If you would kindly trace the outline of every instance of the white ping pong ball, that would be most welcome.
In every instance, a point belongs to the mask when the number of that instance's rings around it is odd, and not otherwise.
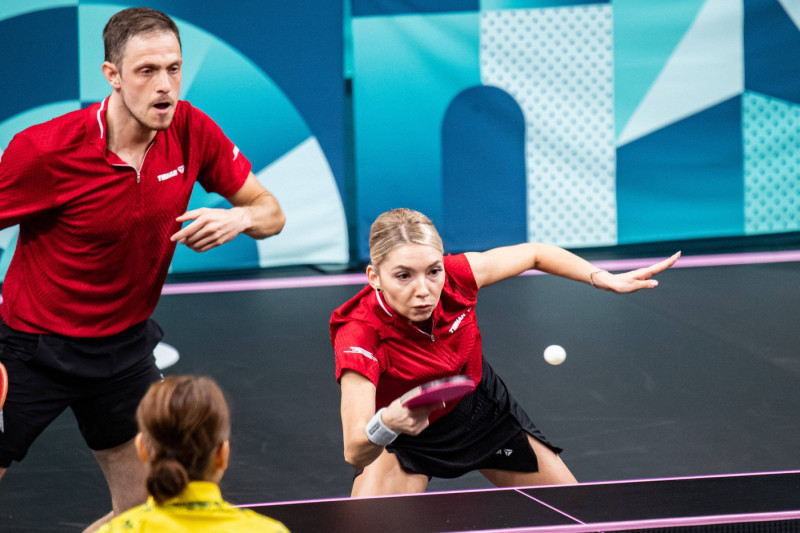
[[[566,352],[564,348],[559,345],[551,345],[546,347],[544,351],[544,358],[546,362],[552,365],[559,365],[565,361],[566,356]]]

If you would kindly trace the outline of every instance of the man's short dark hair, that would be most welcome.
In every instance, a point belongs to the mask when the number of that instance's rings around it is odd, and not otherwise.
[[[180,45],[180,36],[177,26],[171,18],[158,10],[142,7],[136,7],[123,10],[113,15],[107,23],[103,31],[103,35],[105,55],[105,60],[120,67],[125,46],[129,39],[135,36],[163,32],[172,32],[176,37]]]

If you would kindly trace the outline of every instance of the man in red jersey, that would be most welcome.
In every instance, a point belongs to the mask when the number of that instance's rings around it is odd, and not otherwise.
[[[3,285],[3,301],[0,312],[0,359],[9,371],[9,392],[0,420],[0,478],[13,460],[20,461],[40,432],[68,406],[74,411],[82,434],[101,467],[110,488],[114,514],[145,501],[144,469],[134,450],[136,406],[152,382],[161,378],[151,352],[163,334],[150,317],[157,303],[177,242],[201,253],[229,241],[241,233],[260,239],[281,232],[285,219],[277,200],[259,184],[247,159],[210,118],[184,101],[179,101],[182,60],[179,32],[173,21],[163,13],[145,8],[132,8],[114,14],[104,29],[105,60],[101,69],[112,90],[106,100],[17,133],[0,159],[0,228],[20,224],[18,245]],[[186,210],[195,181],[228,199],[233,208]]]

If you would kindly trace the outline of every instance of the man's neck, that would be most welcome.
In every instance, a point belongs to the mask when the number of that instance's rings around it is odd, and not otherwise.
[[[137,120],[132,117],[127,109],[122,104],[120,97],[113,93],[109,100],[108,108],[106,112],[106,124],[107,130],[106,134],[108,150],[112,152],[136,169],[140,170],[146,151],[158,132],[142,126]]]

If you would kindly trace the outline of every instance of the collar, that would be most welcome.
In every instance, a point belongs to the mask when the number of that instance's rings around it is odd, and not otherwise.
[[[178,506],[193,503],[223,503],[220,489],[215,483],[204,481],[191,481],[183,491],[177,496],[163,503],[164,506]],[[157,505],[151,496],[148,500],[148,505]]]
[[[115,155],[113,157],[109,156],[107,135],[108,137],[107,113],[111,95],[102,101],[96,103],[87,108],[86,125],[87,137],[89,142],[96,147],[108,158],[111,164],[127,164]],[[150,147],[154,144],[162,132],[158,131],[151,142]]]
[[[392,317],[393,315],[387,303],[383,299],[380,291],[374,288],[374,293],[376,297],[378,303],[387,316]]]
[[[106,114],[110,97],[110,94],[105,100],[93,104],[86,109],[86,119],[85,124],[87,135],[87,140],[95,146],[105,153],[107,145],[107,127]]]

